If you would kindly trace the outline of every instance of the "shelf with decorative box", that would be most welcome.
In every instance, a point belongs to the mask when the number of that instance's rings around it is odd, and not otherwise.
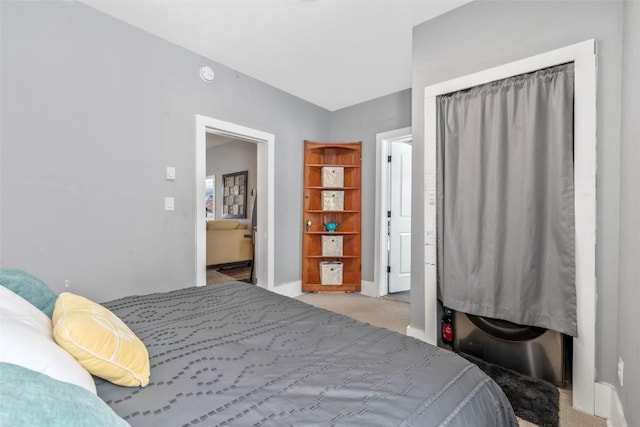
[[[305,141],[304,160],[303,236],[302,271],[302,292],[360,292],[361,283],[361,142],[343,143]]]

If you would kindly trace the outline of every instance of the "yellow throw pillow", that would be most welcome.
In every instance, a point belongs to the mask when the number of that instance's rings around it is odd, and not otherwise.
[[[54,340],[64,349],[73,356],[86,369],[94,375],[123,386],[146,386],[149,381],[150,371],[148,351],[141,340],[115,315],[106,308],[83,297],[66,292],[59,295],[56,301],[52,319]]]

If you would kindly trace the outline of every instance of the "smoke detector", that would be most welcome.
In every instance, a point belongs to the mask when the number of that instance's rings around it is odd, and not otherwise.
[[[214,80],[215,76],[215,74],[213,70],[208,66],[204,66],[200,68],[199,72],[200,76],[205,82],[209,82]]]

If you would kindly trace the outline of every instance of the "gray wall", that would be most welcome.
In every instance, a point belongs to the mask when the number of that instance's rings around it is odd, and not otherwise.
[[[622,138],[620,158],[620,262],[618,298],[619,302],[618,314],[617,353],[624,361],[624,387],[618,386],[618,390],[624,409],[626,419],[630,426],[640,426],[640,344],[640,321],[638,315],[638,303],[640,299],[640,219],[640,121],[640,103],[637,98],[640,93],[640,56],[640,3],[636,1],[624,1],[624,42],[622,78]]]
[[[599,187],[597,191],[597,241],[596,266],[598,281],[597,321],[596,330],[596,364],[598,380],[615,384],[616,354],[615,356],[618,300],[618,228],[620,217],[619,207],[620,121],[622,3],[605,1],[544,2],[540,1],[475,1],[415,27],[413,40],[412,121],[414,140],[413,186],[414,200],[422,200],[424,188],[423,181],[424,87],[433,84],[590,39],[598,40],[598,115],[597,122]],[[424,328],[424,252],[420,239],[414,239],[412,246],[412,288],[411,325]],[[412,218],[423,218],[423,203],[414,203]],[[412,230],[414,236],[423,236],[423,223],[414,220]]]
[[[65,279],[71,281],[70,290],[100,301],[134,293],[147,293],[191,286],[195,283],[195,114],[202,114],[275,134],[275,230],[275,284],[299,280],[303,139],[329,139],[330,115],[327,111],[158,38],[79,3],[64,1],[23,2],[4,1],[0,3],[1,101],[0,227],[2,246],[0,266],[23,268],[42,278],[57,292],[64,290]],[[217,72],[213,83],[204,83],[197,74],[202,65],[209,65]],[[163,211],[164,196],[175,196],[176,211]],[[176,166],[177,180],[168,181],[164,178],[166,166]]]
[[[247,185],[247,218],[237,220],[246,224],[251,224],[251,217],[254,200],[254,196],[251,195],[251,189],[257,189],[257,144],[250,142],[237,140],[233,140],[224,144],[207,149],[206,158],[206,176],[215,175],[215,219],[223,219],[222,214],[222,207],[223,199],[222,192],[223,184],[222,175],[248,170]]]
[[[403,91],[333,112],[331,119],[331,140],[349,142],[362,140],[362,214],[361,221],[362,233],[362,280],[373,281],[374,274],[375,203],[376,134],[410,126],[411,114],[411,90]]]
[[[638,92],[638,60],[629,53],[638,51],[638,3],[621,2],[474,2],[415,28],[412,105],[408,91],[331,113],[75,2],[0,2],[0,151],[0,266],[22,268],[40,276],[57,291],[63,291],[65,278],[71,282],[70,290],[101,301],[128,294],[160,291],[193,285],[195,200],[194,173],[195,113],[256,128],[276,135],[275,203],[276,207],[276,284],[299,280],[303,140],[363,140],[363,233],[363,280],[373,280],[373,203],[376,133],[408,126],[411,109],[414,139],[414,200],[423,200],[423,90],[425,86],[591,38],[599,41],[598,126],[600,187],[598,191],[598,284],[597,367],[599,379],[616,384],[615,368],[618,354],[625,359],[625,385],[619,389],[630,424],[638,421],[638,353],[636,306],[638,299],[638,156],[638,103],[630,97]],[[412,325],[423,328],[423,249],[418,238],[413,245]],[[204,64],[216,70],[216,80],[208,85],[200,80],[196,71]],[[163,212],[163,196],[176,197],[176,212]],[[166,165],[177,166],[177,181],[163,179]],[[621,70],[624,78],[622,142],[620,146]],[[413,218],[423,217],[423,203],[414,203]],[[623,19],[626,30],[623,69],[621,47]],[[413,235],[422,235],[422,221],[414,221]]]

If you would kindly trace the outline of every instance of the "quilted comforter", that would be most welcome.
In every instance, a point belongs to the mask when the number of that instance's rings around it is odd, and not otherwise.
[[[104,304],[122,319],[145,343],[149,352],[151,368],[151,383],[143,388],[126,388],[97,379],[97,392],[115,412],[134,426],[418,426],[518,426],[514,414],[501,389],[478,368],[455,354],[409,337],[300,302],[245,283],[228,282],[212,286],[184,289],[172,292],[128,297]]]

